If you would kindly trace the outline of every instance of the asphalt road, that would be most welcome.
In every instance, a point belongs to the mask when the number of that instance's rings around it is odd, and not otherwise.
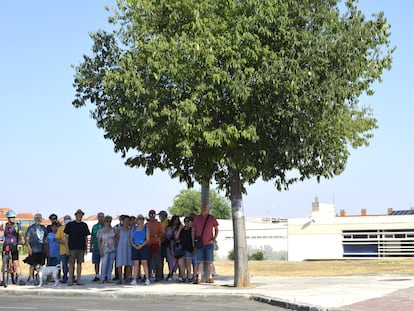
[[[211,300],[203,299],[196,301],[188,301],[188,298],[184,299],[167,299],[164,301],[136,298],[138,299],[111,299],[91,297],[63,297],[15,296],[10,296],[10,299],[3,296],[1,299],[0,310],[30,310],[53,311],[63,310],[80,311],[98,311],[107,310],[116,311],[137,310],[139,309],[149,311],[171,310],[200,311],[210,311],[213,309],[223,311],[236,311],[251,310],[278,311],[287,310],[259,302],[242,299],[212,298]]]

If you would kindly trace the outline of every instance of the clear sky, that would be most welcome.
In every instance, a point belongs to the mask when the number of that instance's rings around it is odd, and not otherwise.
[[[1,1],[0,11],[0,207],[9,207],[18,212],[41,212],[46,218],[52,211],[59,215],[72,214],[78,208],[84,209],[86,216],[102,211],[110,215],[147,213],[149,209],[162,210],[171,206],[174,198],[186,185],[170,179],[167,172],[157,172],[152,176],[146,176],[143,169],[134,169],[124,166],[122,158],[113,152],[113,143],[105,139],[89,115],[88,109],[75,109],[71,103],[74,97],[73,79],[74,71],[70,66],[80,64],[83,54],[90,54],[92,43],[87,32],[108,28],[105,4],[113,5],[115,0],[76,0],[66,1],[44,0],[40,1]],[[391,71],[385,73],[383,83],[375,86],[375,96],[361,99],[362,104],[372,106],[379,125],[369,147],[352,150],[346,170],[342,175],[330,180],[322,180],[319,185],[315,179],[292,185],[289,191],[278,192],[271,183],[258,182],[247,188],[248,194],[243,197],[245,216],[306,217],[311,214],[311,204],[317,196],[321,202],[336,203],[336,212],[343,209],[349,214],[359,214],[363,207],[369,214],[386,213],[387,209],[407,209],[414,205],[413,176],[413,123],[414,109],[412,101],[414,67],[412,57],[414,48],[413,39],[414,2],[407,0],[394,1],[384,0],[360,0],[360,6],[368,13],[383,10],[392,26],[392,44],[397,46]]]

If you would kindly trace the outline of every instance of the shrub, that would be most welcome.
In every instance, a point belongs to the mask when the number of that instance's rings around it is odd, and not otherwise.
[[[264,253],[263,252],[259,250],[254,253],[250,255],[248,255],[248,260],[254,260],[261,261],[265,259],[264,257]]]
[[[235,259],[234,250],[233,248],[230,252],[229,250],[228,257],[229,260],[234,260]]]
[[[248,255],[248,260],[255,260],[260,261],[265,260],[263,251],[257,250],[259,251],[257,251],[253,253]],[[234,260],[235,258],[234,249],[232,249],[228,254],[228,259],[230,260]]]

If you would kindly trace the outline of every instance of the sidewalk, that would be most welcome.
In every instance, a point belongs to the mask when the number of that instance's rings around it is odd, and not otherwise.
[[[54,288],[53,283],[49,283],[41,288],[34,286],[24,286],[10,285],[6,288],[0,288],[0,296],[14,294],[50,296],[90,296],[111,298],[135,298],[140,295],[144,298],[171,297],[183,296],[204,298],[212,296],[227,297],[234,299],[250,299],[294,310],[309,310],[313,311],[332,310],[374,311],[414,310],[414,275],[410,274],[400,275],[365,275],[322,277],[251,277],[251,288],[233,288],[233,277],[223,277],[217,276],[214,284],[203,284],[199,285],[180,283],[176,281],[151,283],[148,287],[141,283],[135,286],[113,284],[98,284],[92,281],[93,276],[83,276],[82,281],[86,285],[68,287],[65,283]]]

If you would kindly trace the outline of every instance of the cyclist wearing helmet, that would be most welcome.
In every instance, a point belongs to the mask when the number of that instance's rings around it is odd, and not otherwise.
[[[16,213],[10,209],[6,214],[8,220],[5,225],[0,226],[0,232],[3,232],[4,236],[4,240],[3,249],[7,245],[9,245],[11,250],[12,259],[15,270],[19,280],[19,285],[25,285],[25,284],[21,277],[21,271],[19,263],[19,258],[18,249],[19,237],[20,239],[20,243],[24,245],[24,241],[22,233],[21,225],[15,222]]]

